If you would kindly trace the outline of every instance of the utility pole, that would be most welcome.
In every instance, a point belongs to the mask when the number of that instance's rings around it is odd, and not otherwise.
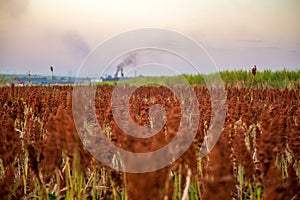
[[[28,78],[28,84],[32,83],[31,82],[30,77],[31,76],[30,69],[27,74]]]
[[[52,85],[54,83],[54,79],[53,70],[53,66],[50,66],[50,68],[52,75]]]

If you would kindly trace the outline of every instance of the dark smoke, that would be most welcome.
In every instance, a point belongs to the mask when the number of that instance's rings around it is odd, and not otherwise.
[[[132,54],[125,55],[122,61],[119,65],[124,66],[122,67],[129,65],[134,64],[136,60],[136,54],[134,53],[130,53]]]
[[[80,57],[82,58],[87,56],[90,51],[90,48],[86,41],[84,39],[77,31],[73,30],[71,31],[67,31],[63,36],[63,42],[64,44],[68,49],[72,55],[72,57]]]

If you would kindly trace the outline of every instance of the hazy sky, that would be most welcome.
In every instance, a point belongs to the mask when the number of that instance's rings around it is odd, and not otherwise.
[[[255,64],[261,69],[300,69],[300,0],[179,0],[146,0],[110,0],[106,1],[94,0],[79,1],[73,0],[0,0],[0,73],[24,73],[29,72],[39,74],[50,74],[49,66],[54,65],[55,73],[61,75],[72,75],[76,73],[81,63],[88,53],[100,43],[116,34],[135,29],[149,27],[170,29],[187,35],[202,44],[220,69],[249,69]]]

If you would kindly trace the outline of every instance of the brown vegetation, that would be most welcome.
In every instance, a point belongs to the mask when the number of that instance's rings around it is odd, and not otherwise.
[[[134,173],[122,173],[104,166],[90,155],[84,147],[77,133],[73,118],[71,97],[73,88],[69,86],[37,86],[17,87],[13,86],[0,88],[0,178],[0,196],[6,199],[30,198],[39,195],[43,197],[58,196],[65,198],[123,199],[121,194],[126,194],[129,199],[180,199],[188,177],[191,181],[190,194],[202,199],[258,199],[262,197],[266,199],[295,199],[300,198],[299,174],[300,170],[300,88],[288,90],[227,87],[227,111],[225,124],[220,139],[210,154],[200,160],[198,153],[209,126],[211,113],[210,96],[208,90],[204,87],[194,87],[198,99],[200,116],[199,127],[194,141],[186,152],[177,160],[170,165],[157,171],[142,174]],[[137,125],[142,126],[150,124],[149,113],[150,107],[155,104],[161,104],[166,110],[166,123],[159,133],[149,138],[141,139],[126,134],[117,125],[111,110],[111,97],[114,86],[98,86],[95,99],[96,113],[98,122],[115,145],[132,152],[150,152],[161,148],[171,141],[178,131],[181,113],[179,101],[168,88],[160,87],[142,87],[135,91],[130,100],[129,110],[132,119]],[[99,143],[98,148],[107,148]],[[75,182],[83,185],[76,186]],[[125,119],[123,124],[129,123]],[[83,189],[78,192],[77,187]]]

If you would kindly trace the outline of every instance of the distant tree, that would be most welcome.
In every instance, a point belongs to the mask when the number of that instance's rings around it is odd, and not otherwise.
[[[7,81],[6,80],[6,74],[5,76],[4,74],[0,76],[0,85],[6,85]]]

